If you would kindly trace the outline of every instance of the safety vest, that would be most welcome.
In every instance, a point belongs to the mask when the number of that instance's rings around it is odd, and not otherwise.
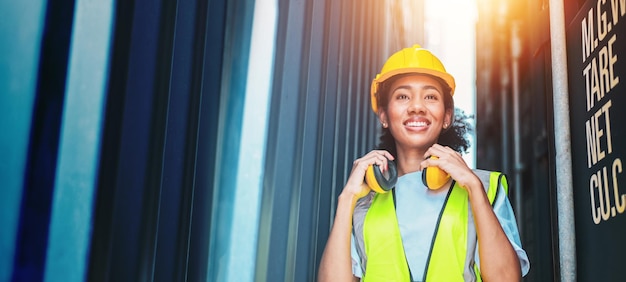
[[[468,238],[469,199],[466,190],[455,183],[449,190],[441,212],[440,212],[427,261],[423,281],[465,281],[464,274],[467,264],[471,263],[476,281],[481,281],[480,271],[473,261],[473,249],[472,256],[468,257],[467,250],[468,240],[476,240],[475,236]],[[363,237],[365,253],[367,259],[363,281],[412,281],[405,255],[394,205],[392,193],[384,194],[376,194],[365,216],[363,224]],[[476,170],[477,174],[483,183],[489,200],[492,205],[497,195],[498,186],[502,185],[508,194],[508,187],[505,176],[498,172],[491,172]],[[472,262],[466,262],[469,257]]]

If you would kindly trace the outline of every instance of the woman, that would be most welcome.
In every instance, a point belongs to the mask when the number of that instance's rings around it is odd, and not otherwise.
[[[529,270],[528,258],[521,246],[514,216],[506,194],[506,181],[500,174],[470,169],[459,153],[467,148],[468,142],[464,138],[467,123],[462,120],[455,122],[452,96],[455,88],[454,78],[446,72],[440,61],[427,50],[416,45],[399,51],[390,57],[372,83],[372,107],[382,126],[381,149],[372,151],[354,162],[351,173],[339,197],[334,223],[320,264],[319,281],[395,281],[519,281]],[[388,170],[390,161],[396,162],[399,178],[391,193],[374,193],[363,180],[369,166],[376,165],[383,171]],[[450,180],[438,190],[428,189],[422,182],[422,170],[428,167],[437,167],[449,174]]]

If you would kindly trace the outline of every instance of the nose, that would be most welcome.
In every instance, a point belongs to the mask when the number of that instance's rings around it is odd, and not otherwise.
[[[425,111],[425,106],[423,100],[418,98],[414,98],[413,100],[412,98],[407,109],[408,113],[410,114],[414,113],[415,114],[424,113]]]

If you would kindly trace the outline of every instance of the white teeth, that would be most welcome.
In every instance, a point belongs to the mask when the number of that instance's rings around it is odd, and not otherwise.
[[[407,121],[406,126],[413,127],[422,127],[427,126],[427,123],[426,122],[422,122],[412,121],[413,122],[408,122]]]

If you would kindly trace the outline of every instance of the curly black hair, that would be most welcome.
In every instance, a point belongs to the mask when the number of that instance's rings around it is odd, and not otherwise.
[[[470,143],[467,135],[473,131],[473,129],[469,120],[475,118],[467,114],[461,109],[454,107],[454,102],[451,94],[451,90],[443,80],[434,76],[430,76],[438,80],[443,87],[444,92],[444,103],[446,109],[454,109],[453,121],[451,127],[443,131],[440,135],[437,143],[443,146],[447,146],[460,153],[466,153],[470,146]],[[380,143],[378,144],[377,149],[388,150],[393,156],[397,155],[395,140],[388,128],[383,128],[382,133],[379,139]],[[397,75],[387,81],[380,86],[379,95],[376,95],[378,104],[381,108],[386,108],[388,104],[388,100],[389,88],[393,81],[406,75]]]

